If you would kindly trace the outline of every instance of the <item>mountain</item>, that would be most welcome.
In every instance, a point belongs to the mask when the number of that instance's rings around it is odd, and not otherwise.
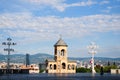
[[[30,62],[33,63],[41,63],[45,62],[46,59],[53,59],[53,55],[51,55],[43,53],[36,53],[38,54],[30,55],[30,60],[31,58]]]
[[[36,54],[30,55],[30,63],[41,63],[45,62],[46,59],[52,59],[55,57],[53,55],[42,53],[38,53]],[[14,63],[25,63],[26,57],[26,55],[24,54],[14,54],[10,55],[10,61]],[[99,57],[95,57],[95,62],[102,62],[100,63],[105,62],[109,62],[107,61],[114,62],[120,62],[120,58],[113,58]],[[89,57],[83,58],[77,57],[79,58],[72,57],[68,57],[69,60],[73,60],[78,61],[88,62],[88,64],[91,58]],[[7,60],[7,55],[0,54],[0,62],[6,62]]]
[[[42,63],[47,59],[53,59],[53,55],[51,55],[43,53],[38,53],[36,54],[30,55],[30,57],[29,58],[31,63]],[[25,63],[26,59],[26,55],[24,54],[14,54],[10,55],[10,62],[15,63]],[[0,54],[0,62],[7,62],[7,55]]]

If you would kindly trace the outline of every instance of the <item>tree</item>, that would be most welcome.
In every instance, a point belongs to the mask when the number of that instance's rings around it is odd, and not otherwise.
[[[105,66],[103,70],[105,73],[109,73],[111,68],[110,66]]]
[[[109,73],[111,69],[117,69],[117,66],[116,65],[112,65],[110,66],[105,66],[103,70],[105,70],[103,71]]]
[[[95,70],[96,72],[100,73],[100,70],[101,66],[100,65],[96,65]]]
[[[117,63],[113,62],[113,65],[116,66],[116,64]]]
[[[46,70],[42,69],[41,68],[40,73],[42,73]]]
[[[82,68],[78,68],[77,67],[76,72],[79,73],[91,72],[91,70],[86,68],[80,67]]]
[[[108,66],[110,66],[110,62],[108,60]]]

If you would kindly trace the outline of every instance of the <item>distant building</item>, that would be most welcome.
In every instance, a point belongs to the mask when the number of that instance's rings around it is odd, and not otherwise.
[[[0,69],[6,69],[7,67],[7,63],[3,62],[4,63],[0,63]]]
[[[76,73],[76,61],[69,61],[67,58],[67,49],[68,45],[60,38],[54,46],[54,59],[52,60],[48,60],[47,58],[46,63],[46,72],[49,73]]]
[[[26,65],[23,64],[22,66],[21,64],[19,68],[22,69],[29,69],[29,73],[39,73],[39,65],[35,64],[31,64],[26,66]]]
[[[120,69],[112,69],[110,70],[111,74],[120,74]]]
[[[39,73],[40,72],[39,69],[39,65],[35,64],[31,64],[30,66],[29,64],[29,73]]]
[[[77,61],[77,68],[83,67],[83,65],[82,61]]]
[[[29,54],[26,54],[26,66],[30,65]]]

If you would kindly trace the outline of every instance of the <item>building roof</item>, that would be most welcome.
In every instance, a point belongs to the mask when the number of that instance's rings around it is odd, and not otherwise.
[[[47,62],[55,62],[55,60],[51,59],[46,59]]]
[[[64,41],[64,39],[63,41],[61,37],[56,43],[54,46],[68,46]]]
[[[68,63],[76,63],[76,61],[74,60],[69,60]]]

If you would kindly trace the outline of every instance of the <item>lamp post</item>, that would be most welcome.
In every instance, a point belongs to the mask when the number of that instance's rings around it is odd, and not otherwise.
[[[88,47],[89,50],[88,53],[92,54],[91,65],[92,68],[92,72],[93,74],[97,72],[95,71],[94,66],[94,55],[98,52],[95,50],[99,47],[93,42],[91,42],[91,43]]]
[[[9,47],[7,48],[3,48],[5,49],[3,50],[8,52],[7,61],[7,70],[11,69],[10,68],[10,52],[12,51],[13,53],[14,49],[11,48],[11,45],[16,45],[16,43],[12,42],[11,43],[12,39],[11,38],[7,38],[7,42],[3,42],[2,45],[7,45]]]

